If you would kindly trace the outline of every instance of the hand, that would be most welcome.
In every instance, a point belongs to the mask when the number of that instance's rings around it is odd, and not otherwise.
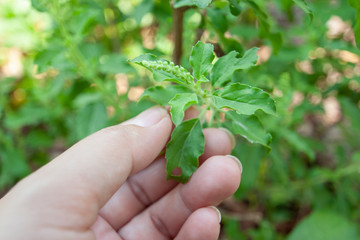
[[[220,227],[218,213],[212,207],[234,193],[240,184],[241,164],[231,156],[223,156],[231,152],[232,144],[228,134],[218,129],[204,129],[205,141],[205,152],[200,161],[202,165],[193,175],[187,184],[179,184],[171,180],[166,182],[165,159],[158,156],[165,146],[171,134],[172,124],[170,117],[164,108],[155,107],[124,123],[104,129],[86,138],[43,167],[20,182],[5,196],[0,201],[0,239],[5,240],[91,240],[149,240],[173,239],[186,240],[217,239]]]

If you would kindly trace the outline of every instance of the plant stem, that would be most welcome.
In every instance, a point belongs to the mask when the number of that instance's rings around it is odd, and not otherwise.
[[[182,55],[182,51],[183,41],[182,42],[183,34],[183,22],[184,14],[188,7],[182,7],[178,8],[173,8],[173,26],[174,44],[173,57],[173,61],[177,66],[178,64],[179,66]]]
[[[200,113],[198,118],[201,119],[203,118],[205,114],[208,109],[206,106],[205,109],[204,107]]]
[[[210,120],[209,118],[208,125],[210,127],[212,127],[214,116],[214,110],[213,109],[209,110],[211,111]]]

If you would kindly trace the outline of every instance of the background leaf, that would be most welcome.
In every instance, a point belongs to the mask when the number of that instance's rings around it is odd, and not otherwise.
[[[45,12],[47,9],[46,5],[46,1],[44,0],[31,0],[31,3],[33,7],[37,10],[41,12]]]
[[[351,240],[359,239],[359,237],[356,225],[340,215],[339,214],[329,210],[325,211],[315,211],[303,220],[300,223],[293,231],[286,240],[302,240],[304,239],[321,240],[325,239],[330,240],[346,239]]]
[[[110,55],[106,55],[101,57],[100,64],[100,71],[103,73],[108,74],[127,73],[133,72],[135,71],[133,67],[128,63],[127,58],[122,55],[116,54],[112,54]]]
[[[229,26],[228,22],[227,21],[227,14],[223,11],[220,9],[214,8],[210,8],[207,10],[207,14],[213,27],[221,34],[224,34],[227,30]]]
[[[308,5],[305,0],[293,0],[296,5],[301,8],[304,12],[308,14],[312,22],[314,16],[312,11]]]
[[[283,138],[287,140],[294,148],[301,152],[303,152],[310,158],[308,159],[314,160],[315,156],[315,153],[310,144],[310,143],[305,140],[305,139],[295,132],[290,131],[286,129],[279,129],[279,132]]]
[[[354,28],[354,32],[356,40],[356,42],[358,49],[360,46],[360,2],[356,0],[348,0],[349,4],[354,8],[356,12],[356,16]]]
[[[177,0],[174,5],[175,8],[177,8],[185,6],[196,6],[200,8],[205,8],[210,4],[212,0]]]
[[[92,103],[83,107],[77,111],[76,118],[75,117],[76,131],[76,138],[80,140],[81,139],[107,126],[107,114],[106,109],[103,103],[98,102],[96,103]]]
[[[242,9],[240,5],[240,1],[238,0],[229,0],[229,6],[231,14],[234,14],[232,15],[236,16],[240,15]]]

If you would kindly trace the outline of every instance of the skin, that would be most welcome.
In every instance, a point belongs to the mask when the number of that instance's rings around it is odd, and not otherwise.
[[[229,155],[233,146],[231,139],[225,131],[218,129],[205,129],[205,151],[200,160],[201,165],[187,184],[179,184],[171,180],[166,182],[165,161],[163,156],[158,157],[169,139],[173,127],[170,116],[164,108],[155,107],[124,123],[104,129],[82,140],[55,159],[18,183],[9,193],[0,200],[0,239],[27,240],[31,239],[42,240],[128,240],[147,239],[206,240],[217,239],[220,229],[218,212],[212,207],[233,194],[239,186],[241,177],[241,168],[238,161]]]

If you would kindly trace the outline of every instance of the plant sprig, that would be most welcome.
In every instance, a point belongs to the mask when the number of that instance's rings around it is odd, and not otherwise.
[[[210,127],[215,120],[218,125],[224,124],[219,119],[220,114],[225,114],[225,121],[232,122],[232,132],[241,135],[251,142],[261,144],[270,150],[271,135],[266,133],[255,112],[261,110],[268,114],[275,114],[276,110],[274,101],[269,94],[258,88],[239,83],[232,83],[233,73],[238,70],[248,69],[254,66],[257,60],[257,48],[250,49],[240,58],[238,58],[239,53],[233,51],[220,58],[213,64],[215,56],[213,45],[199,41],[193,48],[190,57],[190,63],[193,69],[192,74],[181,66],[176,66],[173,62],[163,59],[159,59],[155,56],[150,54],[142,55],[129,61],[149,69],[153,74],[154,79],[158,82],[166,81],[176,83],[165,86],[157,86],[146,89],[141,98],[149,98],[161,105],[170,105],[170,112],[175,128],[168,143],[165,156],[167,160],[167,178],[176,180],[183,183],[187,182],[192,174],[198,167],[198,160],[204,151],[205,142],[202,128],[206,124]],[[183,121],[186,109],[197,104],[202,110],[197,118]],[[211,111],[211,117],[203,122],[206,111]],[[182,169],[180,174],[172,174],[176,168]]]

